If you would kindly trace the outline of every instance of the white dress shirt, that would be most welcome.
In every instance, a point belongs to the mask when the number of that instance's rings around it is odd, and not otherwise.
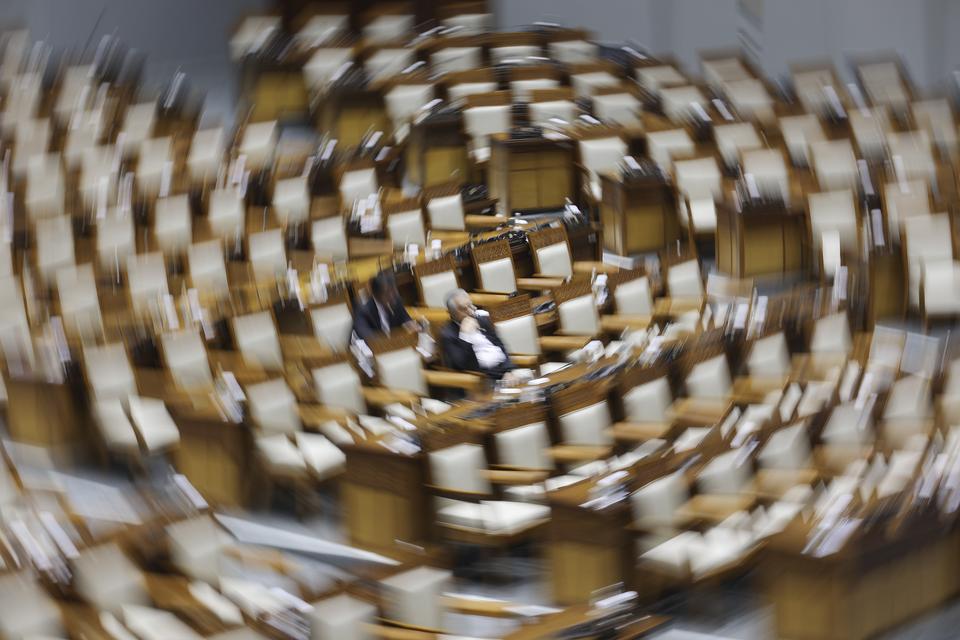
[[[385,308],[378,302],[374,300],[377,309],[381,324],[383,332],[389,334],[391,331],[389,320],[389,316]]]
[[[471,344],[479,365],[485,369],[490,369],[506,360],[506,356],[502,350],[491,342],[484,334],[481,330],[478,329],[471,333],[466,333],[461,330],[459,334],[460,339],[465,341]]]

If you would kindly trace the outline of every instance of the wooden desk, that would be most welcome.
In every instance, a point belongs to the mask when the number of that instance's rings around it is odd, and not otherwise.
[[[564,205],[567,198],[575,202],[578,191],[578,177],[575,164],[575,145],[573,140],[550,140],[545,138],[511,139],[508,134],[498,134],[491,137],[491,155],[488,173],[489,196],[500,199],[503,212],[508,214],[520,211],[560,210]]]
[[[781,275],[802,270],[805,266],[805,223],[802,211],[779,206],[759,206],[737,211],[728,203],[718,203],[717,208],[716,255],[718,271],[736,278]]]
[[[601,174],[602,196],[600,210],[600,217],[603,227],[603,243],[606,250],[623,256],[661,250],[675,243],[680,237],[680,228],[676,210],[676,198],[672,189],[664,182],[652,176],[638,179],[624,179],[621,175]]]
[[[61,383],[52,382],[39,378],[16,378],[4,373],[4,380],[8,397],[6,405],[6,419],[10,437],[15,441],[48,448],[61,460],[67,462],[77,462],[93,454],[92,439],[93,430],[87,418],[88,412],[82,390],[68,380]]]
[[[405,156],[407,176],[414,183],[426,187],[443,184],[453,180],[469,180],[470,164],[466,149],[466,140],[463,133],[462,118],[460,112],[443,112],[431,114],[420,122],[412,126],[406,142]]]
[[[368,132],[381,131],[388,132],[390,128],[389,119],[386,112],[382,92],[370,87],[334,86],[323,100],[317,114],[317,123],[319,131],[328,131],[338,139],[340,148],[349,148],[358,145]]]

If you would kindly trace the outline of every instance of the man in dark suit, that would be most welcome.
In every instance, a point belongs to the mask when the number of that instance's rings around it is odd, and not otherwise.
[[[460,288],[448,294],[446,301],[451,320],[441,331],[441,344],[443,360],[446,366],[455,370],[481,373],[492,379],[512,378],[511,371],[515,368],[492,323],[487,316],[478,316],[476,308],[471,301],[468,293]]]
[[[397,290],[395,280],[392,273],[384,271],[379,273],[370,280],[369,285],[371,296],[369,300],[354,311],[354,330],[360,339],[365,340],[387,336],[395,329],[403,327],[413,331],[418,330],[418,325],[411,318],[405,308]]]

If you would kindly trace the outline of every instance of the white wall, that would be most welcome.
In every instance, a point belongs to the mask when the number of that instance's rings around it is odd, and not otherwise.
[[[590,2],[567,0],[497,0],[495,4],[501,26],[515,26],[539,19],[548,19],[572,26],[584,26],[596,32],[602,41],[615,42],[631,39],[643,44],[654,53],[673,53],[690,71],[697,71],[697,51],[739,45],[739,29],[746,27],[746,31],[762,48],[762,65],[773,78],[784,77],[793,62],[832,59],[847,79],[848,56],[878,51],[895,51],[902,56],[915,82],[922,87],[931,88],[940,84],[945,74],[960,65],[960,39],[953,36],[960,31],[960,0],[764,0],[762,24],[743,24],[737,0],[597,0]]]

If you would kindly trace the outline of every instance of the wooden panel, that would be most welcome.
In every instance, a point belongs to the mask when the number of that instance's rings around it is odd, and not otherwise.
[[[549,553],[552,576],[553,597],[558,604],[565,605],[587,602],[594,591],[621,581],[619,559],[619,550],[613,547],[600,546],[570,541],[552,541],[549,546]]]
[[[4,376],[8,397],[6,412],[7,425],[11,438],[16,441],[50,448],[65,460],[79,460],[91,453],[90,442],[91,427],[85,420],[86,412],[73,388],[67,384],[58,384],[41,381],[14,379]]]
[[[743,272],[739,275],[746,276],[754,276],[782,272],[784,263],[783,236],[782,227],[778,224],[768,224],[750,229],[745,229],[746,238],[743,248]]]
[[[468,161],[464,147],[431,147],[424,154],[424,186],[432,186],[446,183],[451,181],[464,179],[467,173]]]
[[[537,207],[562,207],[567,197],[573,199],[571,169],[567,167],[540,168],[538,172],[539,190]]]
[[[664,207],[657,204],[651,205],[634,205],[626,212],[625,227],[625,242],[627,254],[632,254],[663,249],[667,244],[666,236],[667,212]]]
[[[511,209],[515,211],[524,209],[535,208],[539,206],[538,176],[536,170],[511,171],[509,175],[509,200]]]

